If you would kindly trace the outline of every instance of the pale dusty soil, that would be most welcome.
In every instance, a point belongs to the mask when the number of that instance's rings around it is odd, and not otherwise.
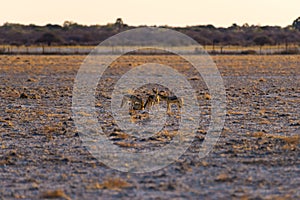
[[[227,112],[225,125],[218,143],[210,154],[201,160],[197,156],[197,150],[204,138],[208,127],[210,110],[208,90],[200,77],[183,61],[173,56],[127,56],[112,65],[100,83],[96,93],[97,101],[96,106],[100,112],[98,120],[103,121],[104,132],[115,144],[127,149],[150,148],[158,148],[172,139],[174,132],[170,131],[161,132],[147,140],[139,140],[120,131],[111,123],[110,118],[102,118],[101,109],[109,102],[112,88],[118,77],[131,68],[151,60],[172,66],[189,78],[189,82],[196,88],[199,102],[202,110],[201,121],[194,142],[185,154],[172,164],[158,171],[141,174],[124,173],[111,169],[98,161],[83,147],[72,118],[72,93],[74,78],[85,56],[0,56],[0,182],[0,199],[36,199],[49,197],[67,199],[218,199],[300,199],[300,163],[299,159],[300,111],[300,56],[217,56],[213,57],[223,78],[227,95]]]

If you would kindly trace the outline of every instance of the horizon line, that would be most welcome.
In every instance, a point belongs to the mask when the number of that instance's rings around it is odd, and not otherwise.
[[[123,23],[126,25],[136,27],[146,26],[149,27],[164,27],[164,26],[172,28],[184,28],[200,26],[207,26],[211,25],[215,27],[216,28],[228,28],[234,25],[235,24],[240,27],[242,27],[246,25],[246,23],[249,27],[253,26],[262,27],[266,26],[275,27],[287,28],[286,27],[292,26],[292,23],[284,26],[280,25],[260,24],[261,23],[255,24],[250,24],[246,22],[241,25],[237,23],[233,22],[230,26],[219,26],[215,25],[212,23],[201,24],[185,25],[170,25],[166,24],[162,25],[153,24],[153,25],[146,24],[132,25],[128,23]],[[69,22],[80,25],[85,26],[105,26],[113,24],[115,24],[115,22],[108,22],[105,24],[100,24],[94,23],[86,24],[70,20],[66,20],[62,23],[48,22],[44,24],[38,23],[31,23],[13,22],[9,22],[9,21],[2,23],[1,27],[2,26],[4,26],[6,24],[14,24],[26,26],[34,25],[37,26],[58,25],[63,27],[63,26],[65,22]]]

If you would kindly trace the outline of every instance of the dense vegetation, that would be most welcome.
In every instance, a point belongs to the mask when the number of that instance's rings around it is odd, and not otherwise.
[[[137,28],[123,23],[120,18],[114,23],[103,25],[95,25],[87,26],[68,21],[64,22],[62,26],[54,24],[48,24],[44,26],[15,24],[11,23],[6,23],[2,26],[0,26],[0,44],[5,45],[28,45],[26,46],[35,45],[97,45],[102,41],[115,34],[122,31]],[[218,28],[211,25],[188,26],[183,28],[179,27],[174,27],[162,26],[165,28],[170,28],[179,31],[188,35],[203,45],[237,45],[242,46],[261,45],[275,45],[300,44],[300,17],[290,24],[292,25],[286,27],[272,26],[258,26],[245,24],[241,26],[234,24],[227,28]]]

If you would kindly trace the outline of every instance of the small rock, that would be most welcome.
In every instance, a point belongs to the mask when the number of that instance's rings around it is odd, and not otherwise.
[[[29,98],[28,97],[28,95],[24,93],[21,93],[20,98],[25,99]]]
[[[37,80],[33,78],[29,78],[28,77],[27,82],[37,82]]]

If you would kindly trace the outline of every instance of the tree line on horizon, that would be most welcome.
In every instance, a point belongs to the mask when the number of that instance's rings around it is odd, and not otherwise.
[[[120,32],[136,28],[136,26],[130,26],[124,23],[121,18],[118,18],[115,23],[110,23],[106,25],[92,25],[88,26],[69,21],[65,21],[62,26],[55,24],[48,24],[44,26],[40,26],[32,24],[26,25],[11,23],[6,23],[0,26],[0,45],[14,45],[19,46],[23,45],[27,46],[36,45],[45,45],[49,46],[54,45],[96,45],[108,38]],[[226,46],[230,45],[243,46],[250,46],[257,45],[261,46],[266,45],[287,45],[291,44],[300,45],[300,16],[287,27],[273,26],[262,26],[245,24],[241,26],[234,24],[228,28],[216,27],[212,25],[205,25],[181,27],[158,26],[160,27],[172,29],[188,35],[202,45],[215,45]],[[137,26],[139,27],[146,27],[144,26]]]

